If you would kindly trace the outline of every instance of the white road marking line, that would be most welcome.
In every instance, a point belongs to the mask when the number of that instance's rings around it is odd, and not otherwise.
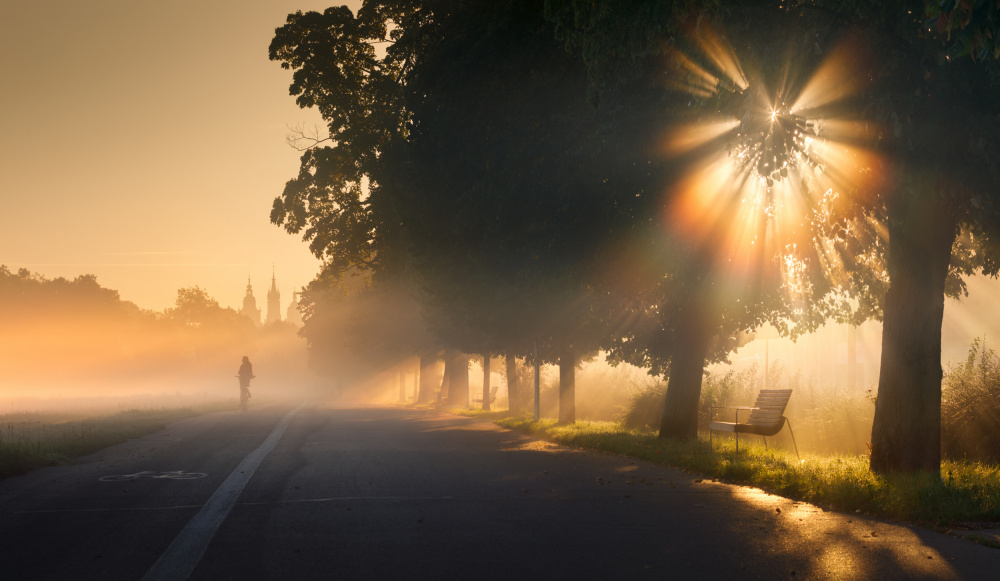
[[[261,462],[276,445],[293,417],[307,403],[303,401],[301,405],[284,416],[261,445],[247,456],[242,461],[212,495],[201,509],[188,523],[143,577],[143,581],[186,580],[197,566],[218,529],[228,515],[245,486]]]

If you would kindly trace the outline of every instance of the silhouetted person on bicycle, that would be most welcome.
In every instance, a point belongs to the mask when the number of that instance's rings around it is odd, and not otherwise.
[[[247,356],[243,356],[241,365],[238,372],[237,377],[239,378],[240,390],[240,404],[242,409],[246,410],[246,403],[250,396],[249,386],[251,379],[255,377],[253,373],[252,364]]]

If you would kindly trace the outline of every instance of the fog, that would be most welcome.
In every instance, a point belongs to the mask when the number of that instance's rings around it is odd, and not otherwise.
[[[257,377],[251,385],[256,398],[298,397],[318,388],[319,379],[307,371],[306,342],[296,335],[298,328],[286,324],[272,325],[237,335],[230,332],[212,329],[193,331],[156,324],[126,328],[93,320],[82,321],[46,320],[24,325],[6,326],[0,337],[0,409],[46,409],[54,407],[158,407],[188,405],[192,402],[238,397],[238,384],[235,376],[243,355],[250,356]]]
[[[178,290],[178,306],[160,313],[145,311],[119,299],[116,292],[101,288],[92,277],[50,281],[22,272],[16,276],[4,270],[6,283],[34,284],[36,293],[13,298],[7,285],[0,336],[0,412],[63,410],[78,412],[138,408],[177,407],[238,398],[237,369],[244,354],[252,360],[256,377],[251,387],[256,403],[286,399],[324,399],[345,405],[415,403],[418,394],[420,360],[401,347],[420,337],[419,323],[406,299],[375,309],[350,300],[313,326],[323,337],[313,337],[313,353],[297,325],[283,321],[257,326],[234,310],[222,307],[198,288]],[[864,453],[870,433],[881,351],[881,324],[871,321],[857,327],[829,323],[816,332],[793,341],[766,327],[725,361],[708,367],[703,387],[702,424],[708,420],[710,405],[750,405],[762,387],[783,387],[795,390],[787,410],[801,449],[812,452]],[[637,409],[654,428],[667,382],[632,365],[608,363],[604,353],[592,353],[579,364],[576,376],[577,418],[618,421]],[[969,296],[960,301],[946,299],[942,356],[945,369],[964,360],[974,338],[1000,342],[1000,317],[993,305],[1000,283],[980,277],[968,279]],[[558,366],[542,365],[540,411],[545,418],[558,416]],[[492,409],[508,408],[506,369],[502,357],[491,360],[490,385],[498,388]],[[482,358],[469,355],[469,401],[478,408],[483,392]],[[517,369],[520,384],[529,395],[533,386],[533,368],[519,359]],[[440,389],[444,365],[441,361],[431,368],[433,390]]]
[[[815,453],[866,453],[873,419],[881,353],[881,323],[872,321],[857,326],[829,323],[816,332],[791,340],[766,327],[757,331],[756,338],[731,354],[728,362],[709,366],[703,388],[703,399],[716,398],[715,404],[751,406],[760,388],[792,388],[794,393],[785,414],[792,423],[800,450]],[[620,420],[632,405],[660,406],[649,415],[657,420],[666,381],[648,375],[647,371],[627,364],[611,365],[602,352],[577,366],[576,401],[578,419]],[[964,362],[974,338],[985,338],[988,348],[992,337],[1000,345],[1000,316],[993,304],[1000,295],[1000,281],[975,276],[967,280],[969,295],[961,300],[946,299],[942,335],[942,364],[945,370]],[[558,366],[542,365],[540,410],[543,417],[558,417]],[[491,362],[491,384],[499,387],[493,409],[507,408],[507,386],[502,357]],[[479,399],[483,390],[482,358],[473,357],[470,364],[470,394]],[[521,384],[532,390],[533,368],[519,360],[518,373]],[[391,384],[396,378],[387,376],[383,392],[388,402],[396,396]],[[413,378],[407,380],[407,399],[415,398]],[[787,429],[776,437],[791,447]],[[639,395],[656,391],[656,396],[633,402]],[[701,418],[702,428],[708,419],[707,403]]]
[[[100,287],[94,277],[49,280],[24,271],[14,274],[0,268],[0,411],[35,411],[53,409],[107,409],[184,406],[196,402],[238,398],[238,384],[235,375],[245,354],[255,365],[254,395],[263,398],[298,397],[322,388],[317,377],[308,371],[306,343],[298,334],[298,326],[283,321],[258,327],[232,309],[224,308],[197,287],[178,291],[178,305],[161,313],[142,310],[118,297],[118,292]]]

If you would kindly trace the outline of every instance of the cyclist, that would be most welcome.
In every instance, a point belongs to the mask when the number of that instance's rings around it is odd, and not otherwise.
[[[240,390],[240,404],[242,409],[246,410],[246,403],[250,396],[249,386],[251,379],[255,377],[251,363],[248,356],[243,356],[241,365],[238,372],[237,377],[239,378]]]

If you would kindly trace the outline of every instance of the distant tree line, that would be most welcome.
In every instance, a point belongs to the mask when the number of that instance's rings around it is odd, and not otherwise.
[[[745,336],[767,322],[793,338],[833,319],[856,324],[873,317],[884,321],[881,373],[872,439],[872,468],[881,472],[939,470],[941,448],[941,326],[944,296],[962,296],[966,274],[998,272],[1000,153],[996,13],[993,3],[903,1],[655,0],[366,0],[356,15],[345,7],[289,15],[272,40],[269,57],[293,72],[290,91],[301,107],[316,107],[327,123],[328,134],[292,138],[302,152],[300,170],[275,200],[270,220],[307,240],[324,268],[305,294],[306,328],[315,363],[336,374],[349,358],[356,377],[409,357],[447,362],[441,383],[420,381],[422,401],[436,388],[453,405],[468,403],[468,354],[560,364],[560,422],[574,422],[573,371],[582,356],[600,349],[668,378],[660,437],[694,438],[704,366],[725,358]],[[706,158],[713,151],[739,158],[736,176],[760,194],[750,215],[744,190],[724,183],[710,199]],[[808,70],[823,72],[840,55],[840,78],[827,77],[812,106],[793,111],[785,93],[808,89]],[[856,162],[842,165],[811,150],[811,142],[834,139],[851,148]],[[795,213],[775,193],[790,187],[801,193]],[[511,408],[521,412],[529,403],[520,386],[512,386]],[[851,39],[865,57],[837,52]],[[671,149],[671,135],[691,143],[682,152]]]
[[[33,386],[62,384],[66,393],[76,392],[76,383],[105,383],[135,391],[143,385],[173,385],[178,389],[191,387],[176,378],[185,376],[192,381],[222,381],[221,369],[237,368],[241,355],[258,351],[269,329],[257,330],[250,320],[230,308],[222,307],[200,287],[179,288],[175,305],[161,312],[146,310],[120,298],[118,291],[102,287],[94,275],[88,274],[69,279],[61,277],[50,279],[22,268],[15,272],[0,264],[0,380],[19,393],[30,394]],[[294,336],[295,328],[288,325],[287,333]]]

